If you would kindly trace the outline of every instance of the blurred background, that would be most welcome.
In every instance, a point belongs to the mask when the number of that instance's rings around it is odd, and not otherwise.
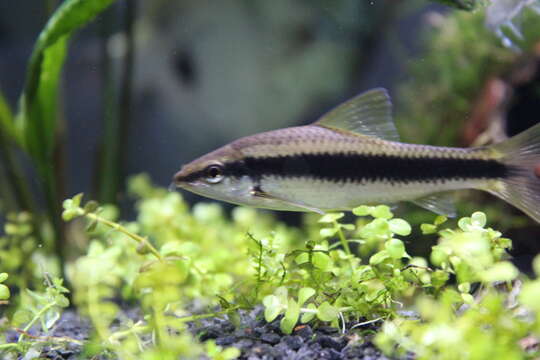
[[[389,0],[233,0],[119,1],[71,38],[60,87],[51,155],[38,167],[35,159],[11,141],[6,130],[0,138],[0,212],[3,218],[12,211],[31,210],[43,213],[59,237],[64,231],[58,219],[61,200],[80,192],[97,201],[121,205],[124,219],[132,216],[130,202],[125,190],[126,179],[131,175],[146,172],[156,184],[166,187],[182,164],[239,137],[271,129],[309,123],[337,104],[358,93],[377,86],[386,87],[394,99],[396,122],[404,141],[445,146],[474,146],[502,140],[538,122],[540,111],[540,4],[536,1],[496,1],[479,4],[473,0],[409,1]],[[0,1],[0,91],[5,99],[0,102],[0,111],[16,113],[24,86],[28,62],[37,38],[59,1]],[[498,199],[474,192],[458,194],[460,215],[464,216],[475,210],[486,211],[493,227],[507,231],[516,246],[515,256],[528,258],[539,252],[539,226]],[[433,215],[415,207],[401,206],[396,211],[413,224],[431,220]],[[298,223],[298,214],[280,213],[285,222]],[[191,201],[203,200],[191,194],[183,194]],[[433,244],[418,244],[419,252]]]

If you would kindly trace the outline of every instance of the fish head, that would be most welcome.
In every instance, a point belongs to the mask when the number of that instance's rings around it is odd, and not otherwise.
[[[249,204],[253,187],[253,183],[244,164],[242,153],[229,144],[207,154],[183,166],[180,171],[175,174],[173,178],[173,186],[210,198],[238,204]]]

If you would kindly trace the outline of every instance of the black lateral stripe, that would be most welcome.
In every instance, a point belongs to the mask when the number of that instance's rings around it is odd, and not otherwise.
[[[394,156],[347,153],[335,154],[321,154],[306,154],[290,156],[257,158],[253,157],[248,157],[244,159],[242,168],[231,163],[227,165],[227,172],[231,175],[237,176],[244,175],[246,170],[253,178],[258,178],[271,175],[279,177],[309,177],[336,182],[368,181],[413,182],[425,182],[466,179],[488,179],[505,178],[509,173],[510,169],[505,165],[495,160],[448,158],[429,157],[425,158],[417,158]]]

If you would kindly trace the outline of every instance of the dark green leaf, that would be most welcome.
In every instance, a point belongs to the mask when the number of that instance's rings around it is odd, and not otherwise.
[[[96,211],[99,207],[99,204],[95,201],[91,200],[85,204],[84,209],[85,213],[92,213]]]

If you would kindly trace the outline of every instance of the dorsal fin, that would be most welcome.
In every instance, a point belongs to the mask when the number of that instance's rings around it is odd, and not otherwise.
[[[399,141],[399,136],[392,119],[392,106],[390,98],[386,90],[382,88],[375,88],[359,95],[341,104],[321,117],[315,124],[320,126],[348,131],[392,141]]]
[[[450,191],[445,193],[440,193],[431,195],[412,201],[415,204],[421,207],[431,211],[439,215],[444,215],[448,217],[456,217],[456,212],[454,200]]]

